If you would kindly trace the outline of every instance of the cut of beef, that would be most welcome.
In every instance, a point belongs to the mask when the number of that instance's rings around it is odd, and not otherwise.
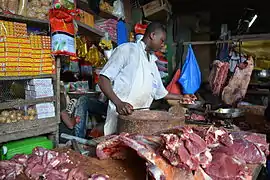
[[[263,134],[253,133],[241,131],[242,132],[232,132],[231,134],[234,139],[244,139],[248,141],[253,143],[259,147],[261,151],[265,153],[266,156],[270,155],[269,154],[269,144],[267,142],[266,135]]]
[[[97,157],[101,159],[109,158],[111,154],[112,155],[116,154],[115,153],[114,151],[119,148],[116,146],[121,146],[121,150],[125,147],[127,148],[128,147],[136,151],[139,156],[146,160],[147,168],[149,172],[155,180],[161,180],[165,178],[167,180],[178,180],[182,179],[183,170],[180,169],[172,166],[164,159],[158,154],[156,152],[157,150],[152,148],[154,147],[158,147],[155,145],[159,143],[159,138],[154,138],[156,137],[151,138],[147,135],[144,141],[143,136],[139,135],[140,136],[124,134],[119,134],[118,138],[114,137],[110,137],[113,139],[109,139],[101,143],[97,147]],[[189,180],[191,179],[191,176],[184,176]],[[135,136],[136,138],[135,139],[131,138]],[[188,170],[189,173],[186,174],[192,173],[189,171]],[[106,153],[103,152],[106,151]],[[152,145],[155,144],[154,146]]]
[[[219,95],[222,91],[222,89],[226,81],[229,68],[229,63],[225,62],[222,62],[218,60],[216,60],[213,62],[213,66],[210,73],[208,80],[211,88],[214,95]]]
[[[251,58],[250,56],[247,62],[248,64],[246,68],[244,69],[240,69],[238,66],[235,70],[234,74],[229,81],[228,85],[225,87],[222,93],[222,99],[226,104],[230,104],[231,105],[243,99],[245,96],[250,80],[251,75],[253,70],[254,64],[252,56]]]
[[[239,180],[245,176],[245,165],[240,162],[232,157],[224,153],[215,151],[217,152],[215,152],[212,153],[213,157],[213,159],[210,165],[206,168],[205,167],[205,172],[214,180]]]
[[[205,117],[203,115],[192,113],[190,117],[191,120],[204,121],[205,121]]]
[[[25,155],[17,155],[13,157],[10,161],[0,161],[0,179],[15,179],[20,173],[24,173],[28,178],[33,179],[37,179],[44,178],[47,180],[61,180],[65,179],[70,180],[84,180],[89,178],[81,169],[76,168],[76,164],[70,161],[68,155],[65,153],[60,153],[53,151],[48,150],[41,148],[35,148],[30,156]]]
[[[198,155],[203,152],[205,151],[207,146],[205,142],[200,136],[193,132],[192,128],[186,127],[183,130],[183,134],[181,135],[181,139],[184,141],[185,145],[185,146],[191,155]]]
[[[265,164],[266,162],[266,158],[263,152],[254,144],[244,139],[236,139],[233,144],[229,147],[221,147],[216,150],[216,151],[225,153],[228,155],[232,156],[237,159],[244,162],[251,164]]]
[[[219,129],[212,126],[207,129],[208,128],[198,128],[200,127],[193,128],[194,132],[199,135],[202,139],[204,139],[208,147],[211,148],[217,147],[220,145],[224,145],[229,146],[233,144],[233,138],[225,129],[221,128],[219,128]]]

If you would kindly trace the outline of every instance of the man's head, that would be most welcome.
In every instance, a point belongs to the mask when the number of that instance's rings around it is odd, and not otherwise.
[[[166,36],[166,31],[165,27],[162,24],[155,22],[148,25],[144,35],[143,41],[146,43],[148,49],[146,50],[156,51],[160,50],[165,44]]]

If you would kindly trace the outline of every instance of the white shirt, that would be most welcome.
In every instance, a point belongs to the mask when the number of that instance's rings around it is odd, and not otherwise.
[[[144,108],[149,107],[154,99],[161,99],[165,97],[168,93],[163,84],[157,67],[155,62],[157,58],[154,54],[149,55],[149,61],[145,49],[146,45],[143,41],[139,41],[136,43],[126,43],[119,46],[115,49],[112,55],[109,60],[100,73],[101,75],[105,76],[110,79],[113,83],[113,90],[117,96],[121,99],[121,101],[130,103],[134,108]],[[106,122],[104,128],[104,134],[109,135],[117,132],[117,122],[118,116],[115,105],[110,101],[108,109]]]

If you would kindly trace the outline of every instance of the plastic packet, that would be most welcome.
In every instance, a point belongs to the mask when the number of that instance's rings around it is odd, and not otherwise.
[[[26,16],[27,10],[27,8],[28,0],[20,0],[19,8],[18,13],[18,15]]]
[[[18,10],[18,5],[19,7],[18,0],[9,0],[7,6],[9,11],[13,14],[17,14]]]
[[[120,19],[121,18],[125,19],[123,18],[125,18],[124,7],[124,6],[121,0],[116,0],[115,2],[114,0],[113,7],[114,7],[113,11],[113,15],[114,15]]]

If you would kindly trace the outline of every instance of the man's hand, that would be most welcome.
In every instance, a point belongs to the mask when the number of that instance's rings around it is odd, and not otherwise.
[[[116,107],[118,114],[123,115],[128,115],[132,114],[133,108],[134,107],[130,104],[126,102],[121,102],[117,104],[116,103]]]

